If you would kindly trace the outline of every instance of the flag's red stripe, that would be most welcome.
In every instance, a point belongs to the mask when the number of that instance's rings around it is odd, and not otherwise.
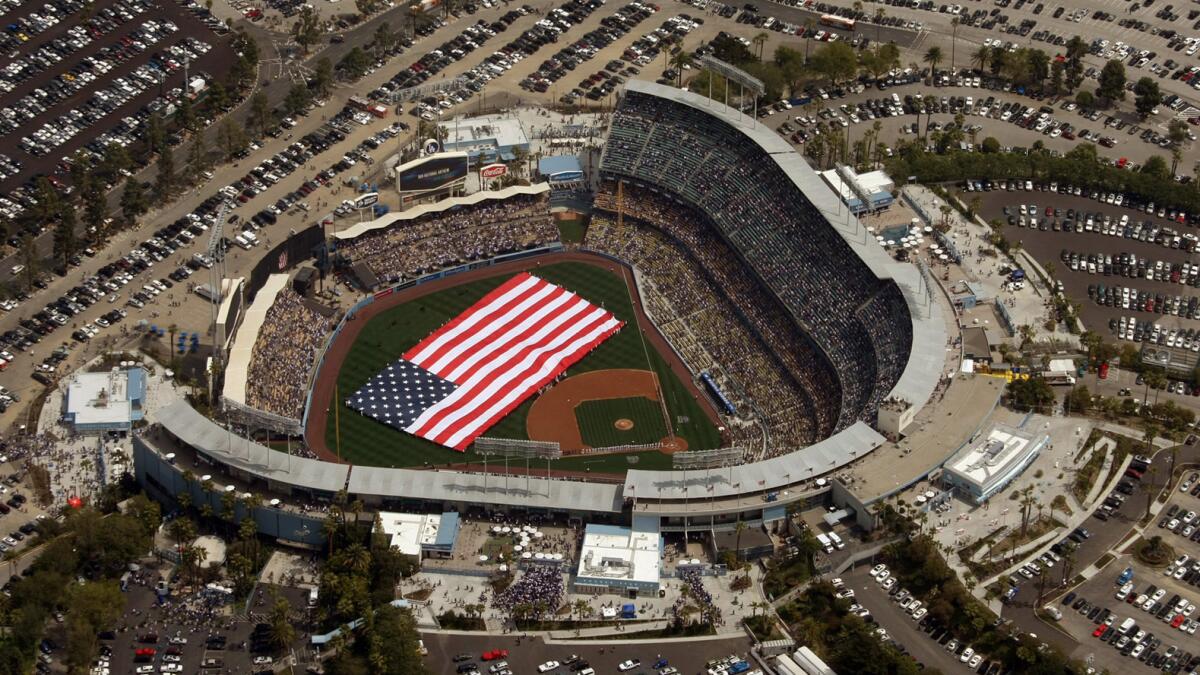
[[[530,276],[526,271],[516,275],[486,295],[446,324],[436,330],[423,340],[403,354],[402,358],[411,361],[425,348],[448,331],[456,327],[480,309],[486,306],[522,282]]]
[[[501,347],[493,352],[489,357],[481,358],[469,367],[466,372],[456,378],[458,384],[469,382],[479,371],[489,366],[493,359],[505,354],[507,350],[534,335],[546,325],[574,309],[579,310],[552,334],[558,334],[570,328],[572,322],[577,322],[596,308],[585,300],[571,293],[571,300],[565,302],[540,320],[517,333],[505,336],[504,343]],[[529,350],[525,350],[506,359],[510,363],[517,363]]]
[[[459,410],[473,408],[476,400],[488,386],[497,381],[512,381],[517,374],[512,371],[515,365],[534,351],[544,349],[565,334],[576,334],[579,329],[579,322],[566,321],[540,338],[518,349],[516,345],[550,322],[562,313],[556,313],[544,318],[535,329],[526,334],[513,339],[505,345],[501,356],[487,364],[491,372],[477,381],[463,386],[453,394],[457,403],[440,410],[417,429],[417,435],[423,435],[429,433],[448,416]],[[553,355],[558,349],[551,349],[546,353]],[[502,388],[503,392],[512,388]]]
[[[491,304],[469,310],[468,313],[486,313],[486,316],[479,316],[472,326],[461,326],[457,335],[445,336],[444,344],[437,346],[432,354],[424,358],[414,358],[413,362],[433,372],[440,377],[445,377],[451,371],[443,366],[438,366],[438,361],[468,341],[482,334],[486,336],[497,330],[503,330],[510,320],[504,317],[508,313],[518,308],[521,304],[529,301],[536,295],[541,294],[541,298],[533,301],[535,307],[543,304],[547,297],[553,296],[558,287],[540,281],[516,296],[510,297],[505,302],[495,298]],[[466,348],[468,353],[474,353],[481,343],[485,345],[489,342],[485,339]]]
[[[506,320],[504,325],[489,324],[488,328],[497,328],[489,339],[480,340],[444,366],[438,366],[435,372],[439,377],[449,379],[460,365],[485,350],[491,354],[479,359],[463,374],[455,375],[452,381],[461,384],[468,381],[471,373],[488,364],[495,355],[501,354],[513,344],[533,333],[547,322],[559,315],[574,303],[570,300],[563,302],[536,322],[518,331],[520,325],[555,301],[567,296],[578,299],[578,297],[562,288],[556,287],[550,293],[518,314]],[[432,361],[431,366],[438,362]]]
[[[582,320],[568,323],[536,343],[516,351],[501,367],[496,369],[488,376],[483,378],[450,410],[441,411],[423,430],[431,430],[451,413],[462,411],[467,412],[431,439],[444,444],[462,428],[475,419],[470,413],[479,410],[486,410],[500,399],[516,390],[523,393],[516,399],[524,399],[525,393],[534,389],[525,381],[535,374],[546,362],[564,353],[570,343],[612,318],[607,312],[601,312],[589,321]],[[545,350],[522,368],[519,364],[532,354],[561,338],[561,346]],[[502,384],[488,395],[485,390],[495,382]],[[562,372],[562,367],[551,370],[555,373]]]
[[[472,431],[451,446],[460,451],[464,451],[474,440],[502,418],[525,401],[530,393],[550,382],[619,330],[624,325],[619,321],[614,327],[601,333],[593,340],[562,359],[559,366],[544,376],[533,381],[528,381],[520,387],[521,393],[488,417]],[[452,429],[451,437],[461,429],[469,419]],[[610,320],[612,316],[606,316],[601,322]],[[490,406],[481,407],[486,411]]]

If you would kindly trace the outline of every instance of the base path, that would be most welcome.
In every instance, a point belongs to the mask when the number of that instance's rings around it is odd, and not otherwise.
[[[654,372],[634,369],[608,369],[588,372],[569,377],[538,396],[532,405],[527,417],[526,430],[530,439],[537,441],[556,441],[565,453],[589,447],[583,443],[575,413],[576,406],[585,401],[596,400],[642,397],[658,402],[660,398]]]
[[[305,429],[305,439],[309,447],[324,461],[340,461],[326,442],[326,428],[331,421],[333,397],[336,381],[344,361],[364,327],[375,316],[424,296],[480,279],[509,275],[526,270],[536,273],[538,267],[567,262],[583,263],[602,268],[622,277],[626,282],[631,297],[638,329],[699,403],[713,425],[721,425],[720,419],[708,399],[696,386],[691,373],[645,314],[631,272],[627,266],[602,256],[585,253],[554,253],[531,258],[498,264],[461,273],[394,292],[367,305],[346,323],[338,337],[327,349],[320,371],[316,373],[311,405]],[[670,439],[665,451],[687,449],[681,439]],[[656,391],[652,383],[647,391]],[[651,398],[658,400],[655,392]],[[573,412],[570,420],[574,424]]]

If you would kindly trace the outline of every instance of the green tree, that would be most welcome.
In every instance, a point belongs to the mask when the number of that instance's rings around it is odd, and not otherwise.
[[[204,104],[206,110],[211,117],[215,117],[229,108],[231,104],[231,100],[227,88],[219,81],[212,81],[205,91]]]
[[[40,267],[40,257],[38,253],[35,238],[29,233],[22,234],[20,249],[20,257],[25,268],[23,272],[26,290],[31,289],[36,278]]]
[[[327,57],[323,57],[317,62],[314,74],[314,89],[318,98],[327,99],[331,94],[334,78],[334,70],[332,62]]]
[[[306,110],[311,100],[311,92],[304,84],[297,84],[290,88],[283,102],[284,109],[288,115],[296,115]]]
[[[922,57],[923,62],[929,65],[931,78],[936,81],[937,72],[937,68],[944,58],[941,48],[935,45],[929,48]]]
[[[370,66],[370,60],[366,53],[358,46],[354,46],[338,63],[338,68],[346,73],[347,77],[352,80],[362,77]]]
[[[1050,91],[1056,96],[1063,93],[1065,85],[1064,77],[1065,67],[1064,62],[1056,59],[1051,63],[1050,70]]]
[[[377,59],[383,58],[386,53],[394,47],[398,39],[398,37],[388,22],[385,21],[380,23],[375,32],[373,38],[372,47]]]
[[[112,626],[125,610],[125,596],[114,581],[104,581],[86,581],[81,584],[71,584],[67,591],[66,605],[68,609],[66,620],[67,643],[66,648],[66,659],[68,667],[72,672],[87,673],[98,652],[97,633]]]
[[[1108,61],[1102,69],[1098,79],[1098,85],[1095,96],[1109,104],[1115,101],[1124,100],[1125,94],[1126,75],[1123,63],[1114,59]]]
[[[274,592],[273,597],[273,602],[268,620],[270,640],[277,653],[285,653],[296,639],[296,631],[289,615],[291,606],[287,599]]]
[[[272,110],[267,95],[262,91],[258,91],[252,97],[250,103],[250,113],[249,120],[251,128],[260,134],[266,131],[273,123],[272,116]]]
[[[1034,84],[1042,85],[1050,74],[1050,56],[1044,51],[1040,49],[1030,49],[1026,51],[1029,70],[1029,76]]]
[[[998,140],[994,137],[988,136],[983,139],[981,146],[983,153],[998,153],[1000,150],[1000,145]]]
[[[161,114],[157,111],[150,114],[147,120],[145,136],[145,143],[151,154],[161,152],[166,146],[166,133]]]
[[[831,83],[835,85],[850,79],[857,73],[857,56],[850,45],[841,41],[824,44],[813,56],[812,61],[813,68]]]
[[[1080,108],[1089,109],[1095,105],[1095,96],[1090,92],[1085,90],[1081,90],[1076,93],[1075,101]]]
[[[292,27],[291,34],[296,43],[300,45],[305,55],[309,53],[311,46],[317,43],[323,36],[323,31],[318,13],[310,6],[305,5],[301,10]]]
[[[189,96],[185,95],[180,97],[175,109],[174,118],[175,124],[179,127],[190,131],[194,131],[196,127],[196,116],[192,100]]]
[[[80,192],[84,203],[84,209],[83,220],[93,240],[98,243],[103,243],[107,241],[109,235],[107,222],[109,218],[108,201],[99,181],[95,176],[89,175],[85,180]]]
[[[1066,64],[1065,68],[1066,82],[1066,91],[1071,92],[1076,91],[1083,81],[1083,57],[1088,53],[1089,45],[1080,36],[1075,35],[1066,42]]]
[[[240,125],[227,116],[219,125],[217,131],[217,141],[226,161],[231,161],[241,152],[248,146],[248,140]]]
[[[1140,168],[1140,172],[1163,179],[1169,178],[1172,172],[1167,162],[1162,156],[1156,155],[1151,155]]]
[[[1139,115],[1143,118],[1147,117],[1151,112],[1161,101],[1161,94],[1157,82],[1153,79],[1149,77],[1142,77],[1134,84],[1135,104],[1135,108]]]
[[[991,61],[992,51],[990,47],[982,45],[972,52],[971,58],[971,62],[977,72],[983,74],[987,67],[987,64]]]
[[[209,169],[210,165],[207,148],[203,134],[196,134],[188,148],[187,163],[187,168],[190,179],[195,180],[199,174]]]
[[[53,244],[53,255],[65,269],[68,265],[70,259],[76,255],[78,249],[76,232],[77,224],[74,206],[64,205],[60,212],[59,219],[54,231]]]
[[[178,184],[178,179],[176,175],[173,152],[170,147],[164,147],[159,157],[157,165],[157,176],[155,185],[156,195],[159,201],[164,203],[170,200]]]
[[[137,180],[132,178],[126,182],[120,201],[123,217],[127,225],[136,222],[137,218],[144,214],[149,208],[148,199],[143,184]]]

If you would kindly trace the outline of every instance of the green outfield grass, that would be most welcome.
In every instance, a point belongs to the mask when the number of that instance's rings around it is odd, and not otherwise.
[[[592,447],[608,447],[622,445],[652,443],[663,439],[668,434],[659,402],[643,397],[631,397],[585,401],[575,407],[575,417],[583,442]],[[633,429],[625,430],[617,429],[614,425],[615,420],[626,418],[634,423]]]
[[[481,461],[479,456],[454,451],[397,430],[365,417],[341,403],[373,376],[430,333],[510,277],[501,275],[437,292],[389,310],[370,320],[349,352],[338,375],[337,425],[331,409],[326,437],[329,449],[339,451],[334,427],[340,428],[340,451],[343,458],[360,465],[403,467]],[[720,444],[719,432],[708,420],[700,406],[658,353],[643,343],[633,321],[633,309],[624,279],[605,270],[583,263],[561,263],[544,266],[531,265],[528,270],[604,307],[628,325],[568,370],[567,376],[595,370],[618,368],[651,369],[658,373],[668,411],[672,416],[677,435],[684,437],[691,449],[715,448]],[[610,457],[578,457],[559,460],[551,468],[619,474],[632,465],[626,455]],[[534,396],[486,432],[485,436],[526,439],[525,420]],[[635,455],[638,468],[655,469],[670,468],[670,457],[658,452]]]

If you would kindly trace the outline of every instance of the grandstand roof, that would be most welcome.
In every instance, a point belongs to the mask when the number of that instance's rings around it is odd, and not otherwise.
[[[180,399],[154,413],[155,420],[174,436],[201,453],[225,465],[257,475],[274,482],[328,492],[336,492],[344,487],[350,466],[294,456],[273,450],[229,431],[195,410],[186,400]]]
[[[557,156],[544,157],[538,161],[538,171],[541,175],[549,177],[562,172],[579,172],[583,170],[577,155],[563,155]]]
[[[502,476],[446,471],[426,471],[362,466],[354,468],[350,473],[348,492],[358,495],[400,496],[409,498],[443,502],[451,501],[537,508],[549,508],[596,512],[619,512],[622,504],[619,485],[560,480],[533,479],[529,481],[518,477],[506,479]]]
[[[286,288],[289,278],[287,274],[274,274],[269,276],[250,307],[246,309],[241,327],[237,332],[228,356],[228,364],[226,368],[222,396],[229,400],[242,405],[246,405],[246,386],[254,346],[267,314],[279,293]]]
[[[901,290],[910,310],[913,332],[910,356],[905,369],[889,394],[908,401],[919,409],[928,400],[941,376],[945,352],[945,327],[940,305],[929,298],[929,287],[915,266],[892,260],[839,198],[791,145],[775,131],[735,109],[701,95],[668,86],[632,79],[624,85],[626,90],[664,99],[702,111],[723,121],[740,131],[769,155],[871,271],[880,279],[892,279]]]
[[[785,488],[811,477],[824,475],[856,459],[864,456],[884,443],[886,439],[865,423],[858,422],[841,432],[808,447],[762,461],[728,468],[715,468],[711,470],[667,471],[630,470],[625,480],[625,496],[654,499],[702,499],[732,497],[745,492]]]
[[[449,198],[436,202],[417,206],[406,210],[391,212],[371,221],[361,222],[334,234],[334,238],[340,240],[349,240],[371,231],[389,227],[400,221],[416,219],[428,214],[442,212],[457,206],[473,205],[490,200],[503,200],[519,195],[535,195],[549,192],[550,188],[546,182],[527,186],[515,185],[496,191],[482,190],[463,197]]]

